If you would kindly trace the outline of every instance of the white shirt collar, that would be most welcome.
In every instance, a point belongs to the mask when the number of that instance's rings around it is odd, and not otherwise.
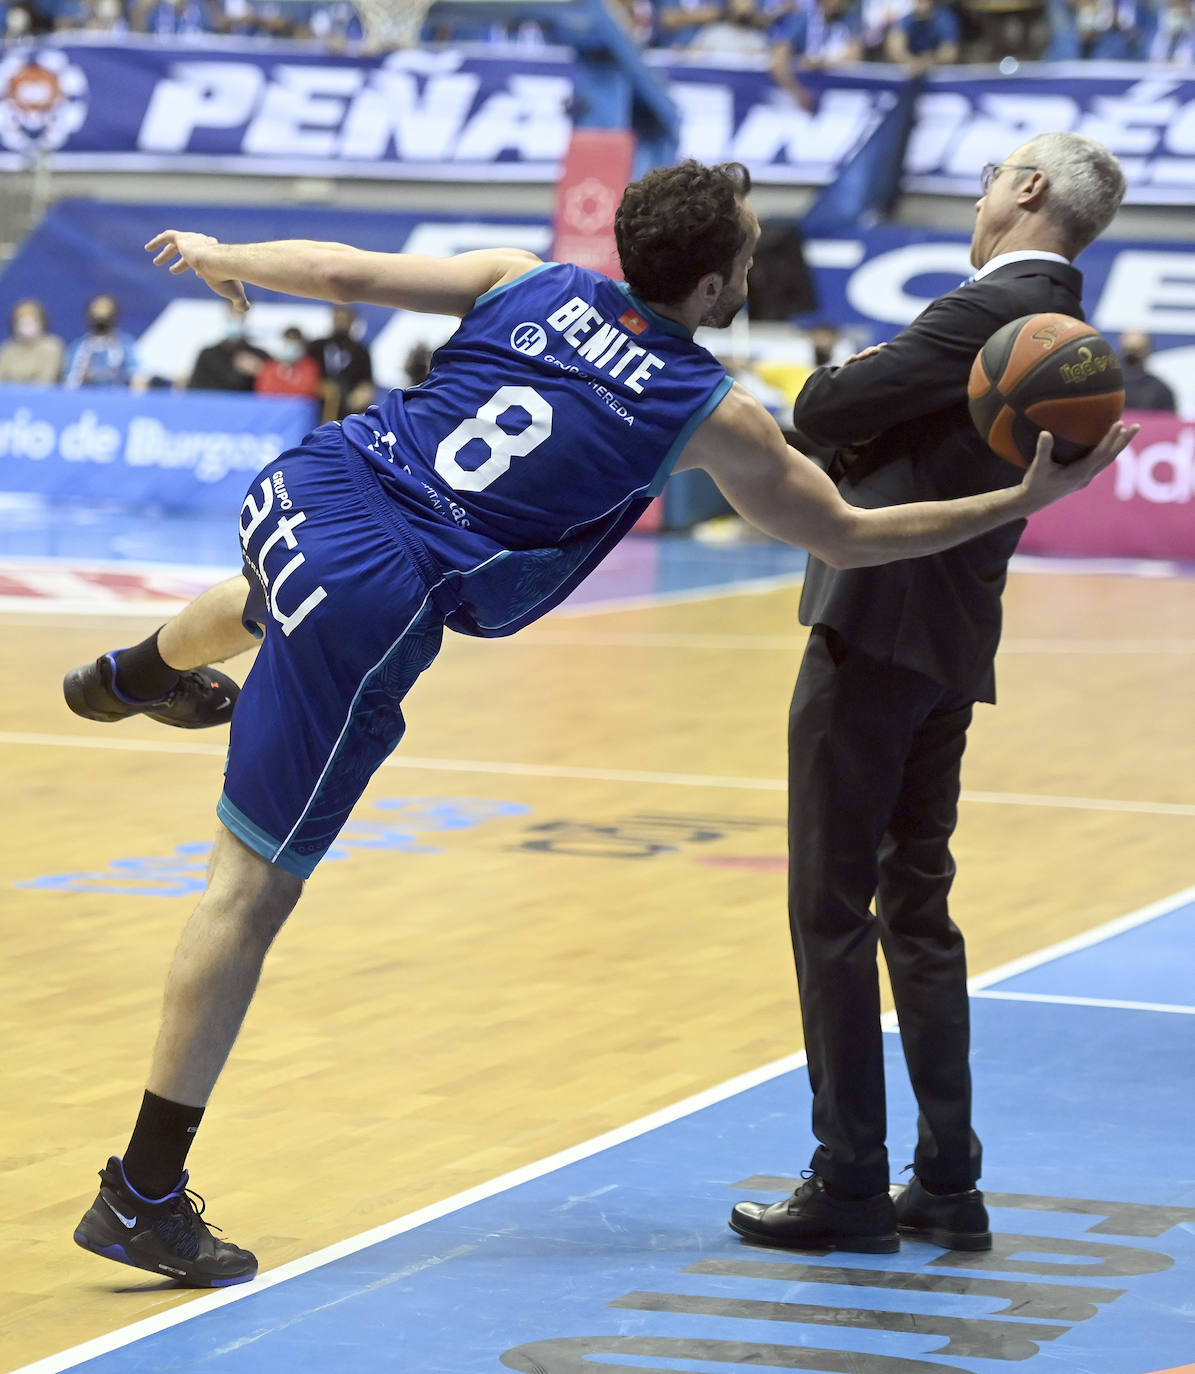
[[[998,268],[1016,262],[1035,260],[1044,260],[1071,265],[1070,260],[1059,254],[1042,250],[1017,250],[998,255],[991,259],[975,272],[970,281],[979,280]]]

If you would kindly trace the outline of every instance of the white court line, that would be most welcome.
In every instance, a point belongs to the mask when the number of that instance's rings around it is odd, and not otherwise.
[[[396,1220],[327,1247],[261,1275],[251,1283],[197,1297],[182,1306],[132,1324],[16,1370],[11,1374],[56,1374],[217,1309],[252,1296],[329,1263],[606,1150],[702,1110],[798,1068],[806,1062],[803,1051],[772,1062],[635,1121]],[[1195,901],[1194,886],[1069,940],[1005,965],[969,982],[973,991],[1076,950],[1089,947]],[[895,1012],[889,1012],[881,1019],[885,1030],[895,1029]]]
[[[78,572],[83,574],[112,572],[154,576],[162,575],[214,582],[224,579],[240,571],[240,564],[236,557],[237,541],[235,535],[228,542],[232,552],[227,563],[199,564],[164,562],[145,559],[114,559],[61,557],[32,555],[24,556],[0,557],[0,572],[19,573],[26,568],[44,572]]]
[[[101,617],[136,616],[169,616],[188,603],[186,599],[165,597],[149,600],[90,599],[82,598],[65,599],[41,597],[0,596],[0,613],[37,614],[56,618],[70,616],[80,617],[90,623]]]
[[[752,791],[784,792],[787,786],[783,779],[745,777],[483,760],[436,758],[391,755],[380,767],[425,771],[568,779],[572,780]],[[1195,817],[1195,804],[963,790],[959,799],[968,803]],[[0,744],[109,750],[166,754],[223,757],[227,751],[226,745],[207,745],[188,741],[99,738],[43,733],[0,731]]]
[[[1195,1006],[1073,996],[1058,994],[1029,993],[989,990],[980,990],[973,993],[974,997],[997,1000],[1046,1003],[1101,1008],[1144,1011],[1164,1013],[1195,1015]]]
[[[729,651],[750,650],[796,653],[802,649],[804,640],[802,627],[795,627],[790,635],[754,635],[595,631],[590,633],[571,633],[567,630],[537,629],[510,639],[509,643],[526,647],[544,645],[576,647],[599,646],[642,648],[717,650]],[[1000,654],[1097,655],[1195,654],[1195,638],[1147,640],[1082,640],[1008,639],[1001,643]]]
[[[969,980],[968,986],[972,995],[1019,974],[1039,967],[1065,955],[1086,949],[1195,901],[1195,885],[1180,892],[1095,928],[1090,931],[1057,943],[1038,952],[1007,963]]]
[[[1100,654],[1123,655],[1167,654],[1182,654],[1195,652],[1195,639],[1123,640],[1077,640],[1009,639],[1001,642],[1000,654],[1093,655]]]

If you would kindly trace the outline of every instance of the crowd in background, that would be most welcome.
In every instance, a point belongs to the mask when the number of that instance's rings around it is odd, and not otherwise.
[[[778,81],[799,101],[807,103],[798,71],[866,60],[897,62],[915,73],[942,63],[1017,58],[1137,60],[1182,65],[1195,63],[1195,0],[919,0],[612,0],[639,44],[710,56],[752,54],[768,59]],[[349,0],[5,0],[0,0],[0,26],[10,40],[55,31],[86,29],[114,33],[146,33],[179,42],[211,34],[319,40],[332,49],[347,49],[362,42],[361,18]],[[496,42],[535,46],[546,40],[535,22],[443,24],[433,20],[423,31],[427,41]]]
[[[86,303],[84,332],[68,344],[52,331],[43,303],[32,297],[17,302],[11,310],[8,335],[0,344],[0,385],[61,385],[65,387],[124,387],[135,391],[162,386],[195,391],[229,391],[281,396],[305,396],[320,403],[325,421],[360,412],[374,402],[376,393],[370,352],[360,337],[360,321],[351,306],[335,306],[328,335],[309,341],[297,325],[284,329],[272,353],[252,340],[244,316],[228,308],[218,337],[199,349],[188,377],[171,379],[154,375],[141,358],[135,338],[120,327],[119,302],[110,294],[99,294]],[[816,322],[805,332],[809,346],[808,364],[729,362],[728,370],[769,408],[784,414],[815,366],[845,363],[853,344],[831,325]],[[1127,408],[1174,412],[1176,399],[1167,385],[1147,370],[1152,341],[1145,333],[1134,331],[1121,335],[1119,346],[1126,382]],[[415,344],[405,362],[406,385],[419,385],[431,368],[431,351],[425,344]]]
[[[11,310],[8,336],[0,344],[0,384],[62,386],[66,388],[119,387],[137,391],[164,387],[201,391],[231,391],[280,396],[305,396],[321,405],[324,420],[364,410],[376,397],[369,349],[360,340],[360,321],[350,306],[335,307],[327,336],[309,341],[298,326],[286,327],[270,352],[253,341],[247,330],[245,317],[228,309],[219,337],[199,349],[189,376],[171,379],[156,375],[140,354],[135,338],[120,327],[120,304],[111,294],[98,294],[86,304],[83,332],[68,344],[52,330],[44,305],[34,297],[18,301]],[[407,362],[408,382],[422,381],[428,370],[428,358],[417,350]]]

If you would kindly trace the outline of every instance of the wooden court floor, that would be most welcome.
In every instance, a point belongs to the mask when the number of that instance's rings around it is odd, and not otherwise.
[[[268,962],[263,987],[191,1156],[195,1186],[209,1198],[208,1215],[270,1268],[589,1138],[800,1048],[783,901],[784,720],[804,633],[796,626],[794,588],[585,615],[557,615],[508,642],[454,639],[409,700],[410,732],[395,761],[373,780],[346,856],[320,869]],[[211,839],[223,741],[138,721],[93,727],[66,712],[57,685],[67,667],[149,632],[152,619],[0,616],[7,648],[0,676],[7,837],[1,889],[4,1116],[0,1117],[0,1368],[8,1370],[187,1300],[187,1296],[77,1250],[69,1238],[108,1153],[123,1150],[145,1072],[166,963],[193,896],[143,894],[192,882],[201,858],[177,849]],[[1017,573],[1009,589],[998,708],[979,710],[965,767],[955,906],[977,974],[1191,885],[1195,865],[1195,580]],[[804,1167],[810,1143],[804,1132],[793,1143],[792,1170]]]

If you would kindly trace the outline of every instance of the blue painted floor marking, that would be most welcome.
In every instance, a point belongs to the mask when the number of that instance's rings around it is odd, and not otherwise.
[[[996,1246],[991,1255],[965,1255],[906,1240],[899,1255],[792,1254],[742,1245],[724,1226],[729,1207],[738,1196],[780,1197],[811,1153],[805,1071],[789,1072],[508,1190],[76,1366],[92,1374],[144,1374],[207,1369],[252,1374],[400,1370],[431,1374],[573,1374],[630,1369],[719,1374],[734,1366],[902,1374],[1023,1368],[1096,1374],[1149,1374],[1195,1360],[1190,1277],[1195,1270],[1195,1097],[1192,1091],[1195,1033],[1191,1018],[1117,1009],[976,999],[974,1009],[976,1102]],[[1154,961],[1124,959],[1123,952],[1156,935],[1188,969],[1195,954],[1195,928],[1185,908],[1107,940],[1106,960],[1122,973],[1102,990],[1145,1001]],[[912,1157],[915,1113],[895,1037],[888,1036],[892,1176]],[[1052,959],[1050,987],[1104,946]],[[132,1271],[111,1271],[113,1287],[136,1281]]]
[[[1195,1006],[1195,962],[1191,959],[1195,944],[1195,900],[1148,923],[1093,946],[1049,962],[994,985],[1001,991],[1144,1001]]]

